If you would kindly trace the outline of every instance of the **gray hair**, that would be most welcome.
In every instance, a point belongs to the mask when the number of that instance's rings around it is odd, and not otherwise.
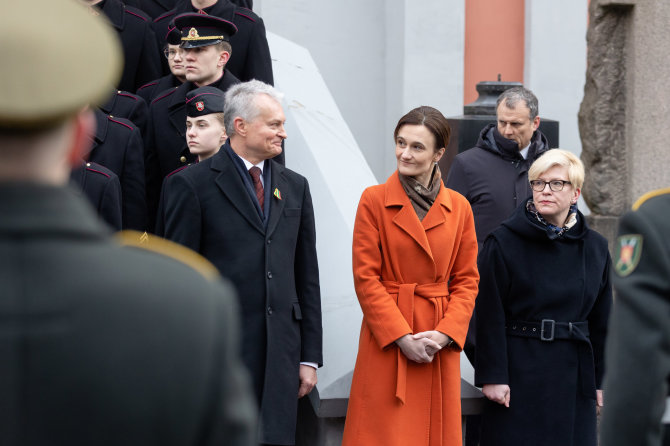
[[[225,94],[224,111],[224,120],[226,132],[228,136],[235,134],[235,128],[234,124],[235,118],[241,118],[247,122],[252,121],[260,114],[260,109],[257,105],[255,100],[258,95],[265,94],[279,103],[283,100],[283,94],[270,85],[257,80],[253,80],[246,82],[237,84],[231,87]]]
[[[496,110],[503,101],[508,108],[515,108],[519,101],[523,101],[526,107],[529,108],[529,117],[532,122],[538,115],[539,110],[537,97],[533,93],[532,91],[523,87],[514,87],[504,91],[498,98],[496,104]]]

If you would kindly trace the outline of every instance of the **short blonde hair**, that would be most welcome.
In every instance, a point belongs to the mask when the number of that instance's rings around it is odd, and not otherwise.
[[[555,166],[561,166],[568,168],[568,178],[573,187],[577,189],[581,189],[583,185],[585,174],[584,166],[581,160],[571,152],[561,149],[551,149],[538,158],[531,166],[528,172],[528,179],[531,181],[538,179],[540,175]]]

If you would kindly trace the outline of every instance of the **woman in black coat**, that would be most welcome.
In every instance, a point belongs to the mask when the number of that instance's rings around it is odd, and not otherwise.
[[[489,400],[483,412],[481,445],[585,445],[596,446],[596,406],[602,406],[603,351],[608,317],[612,299],[609,276],[610,258],[606,240],[587,226],[584,217],[576,208],[584,177],[584,169],[580,160],[569,152],[557,149],[549,151],[533,163],[528,174],[534,195],[518,208],[509,219],[489,235],[479,256],[480,288],[476,305],[478,334],[476,354],[475,380]]]

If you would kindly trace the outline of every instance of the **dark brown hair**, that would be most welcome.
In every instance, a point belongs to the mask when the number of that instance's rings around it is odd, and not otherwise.
[[[439,110],[429,106],[420,106],[410,111],[399,120],[394,132],[394,140],[397,138],[400,128],[406,125],[421,125],[426,127],[434,136],[436,144],[434,151],[437,151],[442,148],[446,148],[449,142],[451,130],[449,125],[446,119]]]

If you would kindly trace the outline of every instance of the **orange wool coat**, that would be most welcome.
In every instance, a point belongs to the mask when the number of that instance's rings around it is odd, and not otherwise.
[[[353,242],[353,268],[355,288],[364,315],[344,434],[343,446],[407,446],[454,446],[462,444],[460,398],[460,350],[464,343],[478,288],[479,277],[476,265],[477,245],[472,212],[469,204],[463,196],[443,186],[423,221],[419,220],[395,172],[384,184],[367,188],[361,196],[355,223]],[[394,342],[403,335],[435,329],[448,335],[457,345],[440,351],[430,364],[420,364],[406,359]]]

